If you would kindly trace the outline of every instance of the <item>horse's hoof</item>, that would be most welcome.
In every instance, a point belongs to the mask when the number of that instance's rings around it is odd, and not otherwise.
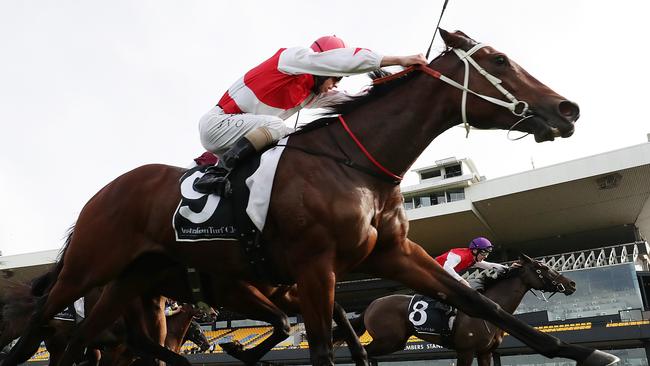
[[[237,355],[243,351],[243,345],[236,341],[234,342],[229,342],[220,344],[221,348],[228,354],[238,359]]]
[[[577,363],[577,366],[606,366],[618,364],[620,360],[617,356],[598,350],[594,350],[588,357],[581,362]]]

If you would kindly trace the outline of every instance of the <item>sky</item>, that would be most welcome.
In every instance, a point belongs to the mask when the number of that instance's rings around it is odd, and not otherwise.
[[[198,120],[236,79],[281,48],[309,44],[321,35],[336,34],[352,46],[366,47],[383,54],[402,55],[426,52],[442,5],[442,0],[398,2],[376,1],[289,1],[107,0],[4,0],[0,6],[0,250],[7,255],[61,248],[65,234],[88,199],[117,176],[147,162],[186,166],[203,151],[198,138]],[[537,144],[531,136],[512,143],[503,131],[472,131],[466,140],[463,128],[452,128],[432,142],[412,168],[427,166],[444,157],[472,158],[482,176],[490,179],[647,142],[650,125],[647,109],[650,79],[648,46],[650,3],[646,1],[528,0],[450,0],[440,27],[460,31],[503,52],[556,92],[581,105],[581,117],[571,138]],[[344,79],[340,87],[352,93],[361,90],[369,81],[364,75]],[[416,174],[408,173],[404,185],[417,184]],[[432,52],[433,56],[444,48],[438,36]],[[299,122],[308,122],[310,113],[302,114]]]

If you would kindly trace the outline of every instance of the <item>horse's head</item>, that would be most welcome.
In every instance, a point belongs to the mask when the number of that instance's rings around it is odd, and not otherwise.
[[[570,295],[574,293],[576,289],[575,282],[546,265],[529,257],[522,253],[519,260],[512,266],[521,267],[521,272],[520,278],[529,286],[534,289],[546,292],[558,292],[566,295]]]
[[[440,28],[440,34],[450,50],[444,54],[447,61],[437,58],[434,62],[445,62],[446,68],[451,70],[449,75],[445,75],[457,83],[456,87],[461,90],[458,94],[464,121],[477,128],[495,128],[520,131],[534,134],[536,142],[551,141],[558,137],[568,137],[573,134],[575,121],[579,118],[579,108],[577,104],[566,99],[538,81],[505,54],[490,47],[479,44],[461,32],[450,33]],[[462,93],[462,87],[470,90]]]
[[[218,312],[211,307],[207,309],[201,309],[197,307],[196,310],[194,317],[198,322],[205,323],[210,323],[216,321],[216,320],[218,316]]]

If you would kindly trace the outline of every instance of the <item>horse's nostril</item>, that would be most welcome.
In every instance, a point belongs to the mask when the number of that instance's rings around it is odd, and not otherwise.
[[[576,283],[572,281],[569,283],[572,288],[575,288],[576,287]]]
[[[570,101],[561,101],[558,107],[559,112],[563,115],[563,116],[572,121],[576,121],[579,117],[580,113],[580,110],[578,105]]]

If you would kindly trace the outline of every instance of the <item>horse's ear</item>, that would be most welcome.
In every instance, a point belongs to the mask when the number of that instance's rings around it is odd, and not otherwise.
[[[456,31],[451,33],[441,28],[439,28],[440,35],[445,43],[448,47],[453,48],[465,49],[471,47],[473,42],[470,38],[460,31]]]

